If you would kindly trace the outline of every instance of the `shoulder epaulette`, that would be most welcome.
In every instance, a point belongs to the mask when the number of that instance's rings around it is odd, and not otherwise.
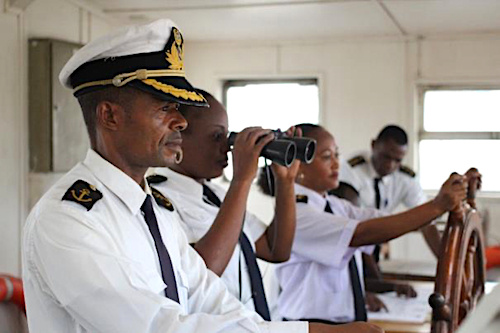
[[[154,188],[152,187],[151,186],[151,190],[154,198],[158,205],[165,208],[170,211],[174,211],[174,207],[171,201],[160,192]]]
[[[408,175],[413,178],[414,177],[416,176],[416,173],[410,168],[406,166],[402,165],[403,166],[400,166],[399,170],[403,173]]]
[[[62,198],[62,200],[66,200],[75,202],[85,207],[89,211],[97,201],[99,201],[103,196],[101,192],[94,186],[82,180],[77,180],[66,192]]]
[[[168,178],[164,176],[156,174],[146,177],[148,184],[156,184],[161,183],[168,180]]]
[[[365,158],[362,156],[356,156],[348,160],[349,165],[352,167],[362,164],[366,162]]]
[[[296,195],[296,202],[299,203],[308,203],[308,197],[305,195]]]

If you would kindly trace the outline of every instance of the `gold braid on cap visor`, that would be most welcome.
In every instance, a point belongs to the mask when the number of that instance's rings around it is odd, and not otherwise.
[[[85,83],[78,86],[73,89],[73,93],[85,88],[96,86],[113,85],[116,87],[121,87],[135,79],[140,80],[145,84],[149,85],[160,91],[173,95],[174,97],[181,98],[188,100],[203,102],[206,100],[198,93],[175,87],[158,81],[151,78],[158,77],[174,76],[177,77],[185,77],[185,74],[183,70],[152,70],[140,69],[133,72],[116,75],[113,79],[94,81]]]

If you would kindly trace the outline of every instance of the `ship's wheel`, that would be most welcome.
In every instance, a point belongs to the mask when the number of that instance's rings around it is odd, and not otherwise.
[[[437,268],[435,291],[429,298],[429,302],[433,310],[431,333],[451,333],[455,332],[463,320],[474,308],[484,293],[485,273],[484,246],[484,238],[481,223],[481,218],[475,207],[474,199],[470,199],[458,210],[450,213],[444,235]]]

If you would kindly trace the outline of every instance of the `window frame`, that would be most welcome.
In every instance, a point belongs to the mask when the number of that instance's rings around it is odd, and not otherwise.
[[[417,165],[420,165],[420,142],[423,140],[500,140],[500,131],[496,132],[462,132],[458,131],[452,132],[444,132],[426,131],[424,128],[424,100],[426,91],[475,90],[500,90],[500,84],[426,84],[417,86],[418,92],[418,130],[416,144],[416,159]],[[500,190],[498,191],[490,191],[486,192],[482,191],[478,192],[478,197],[489,198],[500,198]],[[430,194],[434,194],[438,192],[435,190],[424,189],[424,192]]]

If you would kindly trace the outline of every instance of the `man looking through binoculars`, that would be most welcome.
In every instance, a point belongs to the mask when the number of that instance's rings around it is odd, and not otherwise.
[[[195,107],[181,108],[181,112],[188,121],[188,127],[182,134],[182,148],[185,156],[180,163],[172,167],[157,169],[157,175],[151,178],[151,186],[168,197],[180,215],[188,240],[205,260],[207,267],[223,278],[231,293],[248,307],[255,310],[265,319],[270,320],[269,312],[262,288],[262,279],[254,262],[256,257],[271,262],[283,262],[289,258],[295,230],[295,201],[294,182],[300,162],[296,159],[288,168],[273,163],[272,167],[276,180],[276,203],[274,219],[269,226],[245,210],[251,185],[258,168],[258,159],[264,147],[276,139],[274,132],[258,127],[250,127],[237,134],[233,134],[233,139],[228,140],[228,120],[226,111],[222,105],[206,92],[201,92],[209,101],[210,109],[201,111]],[[208,180],[220,176],[227,165],[227,156],[231,143],[232,149],[234,174],[227,192]],[[293,128],[286,133],[288,137],[293,137]]]

